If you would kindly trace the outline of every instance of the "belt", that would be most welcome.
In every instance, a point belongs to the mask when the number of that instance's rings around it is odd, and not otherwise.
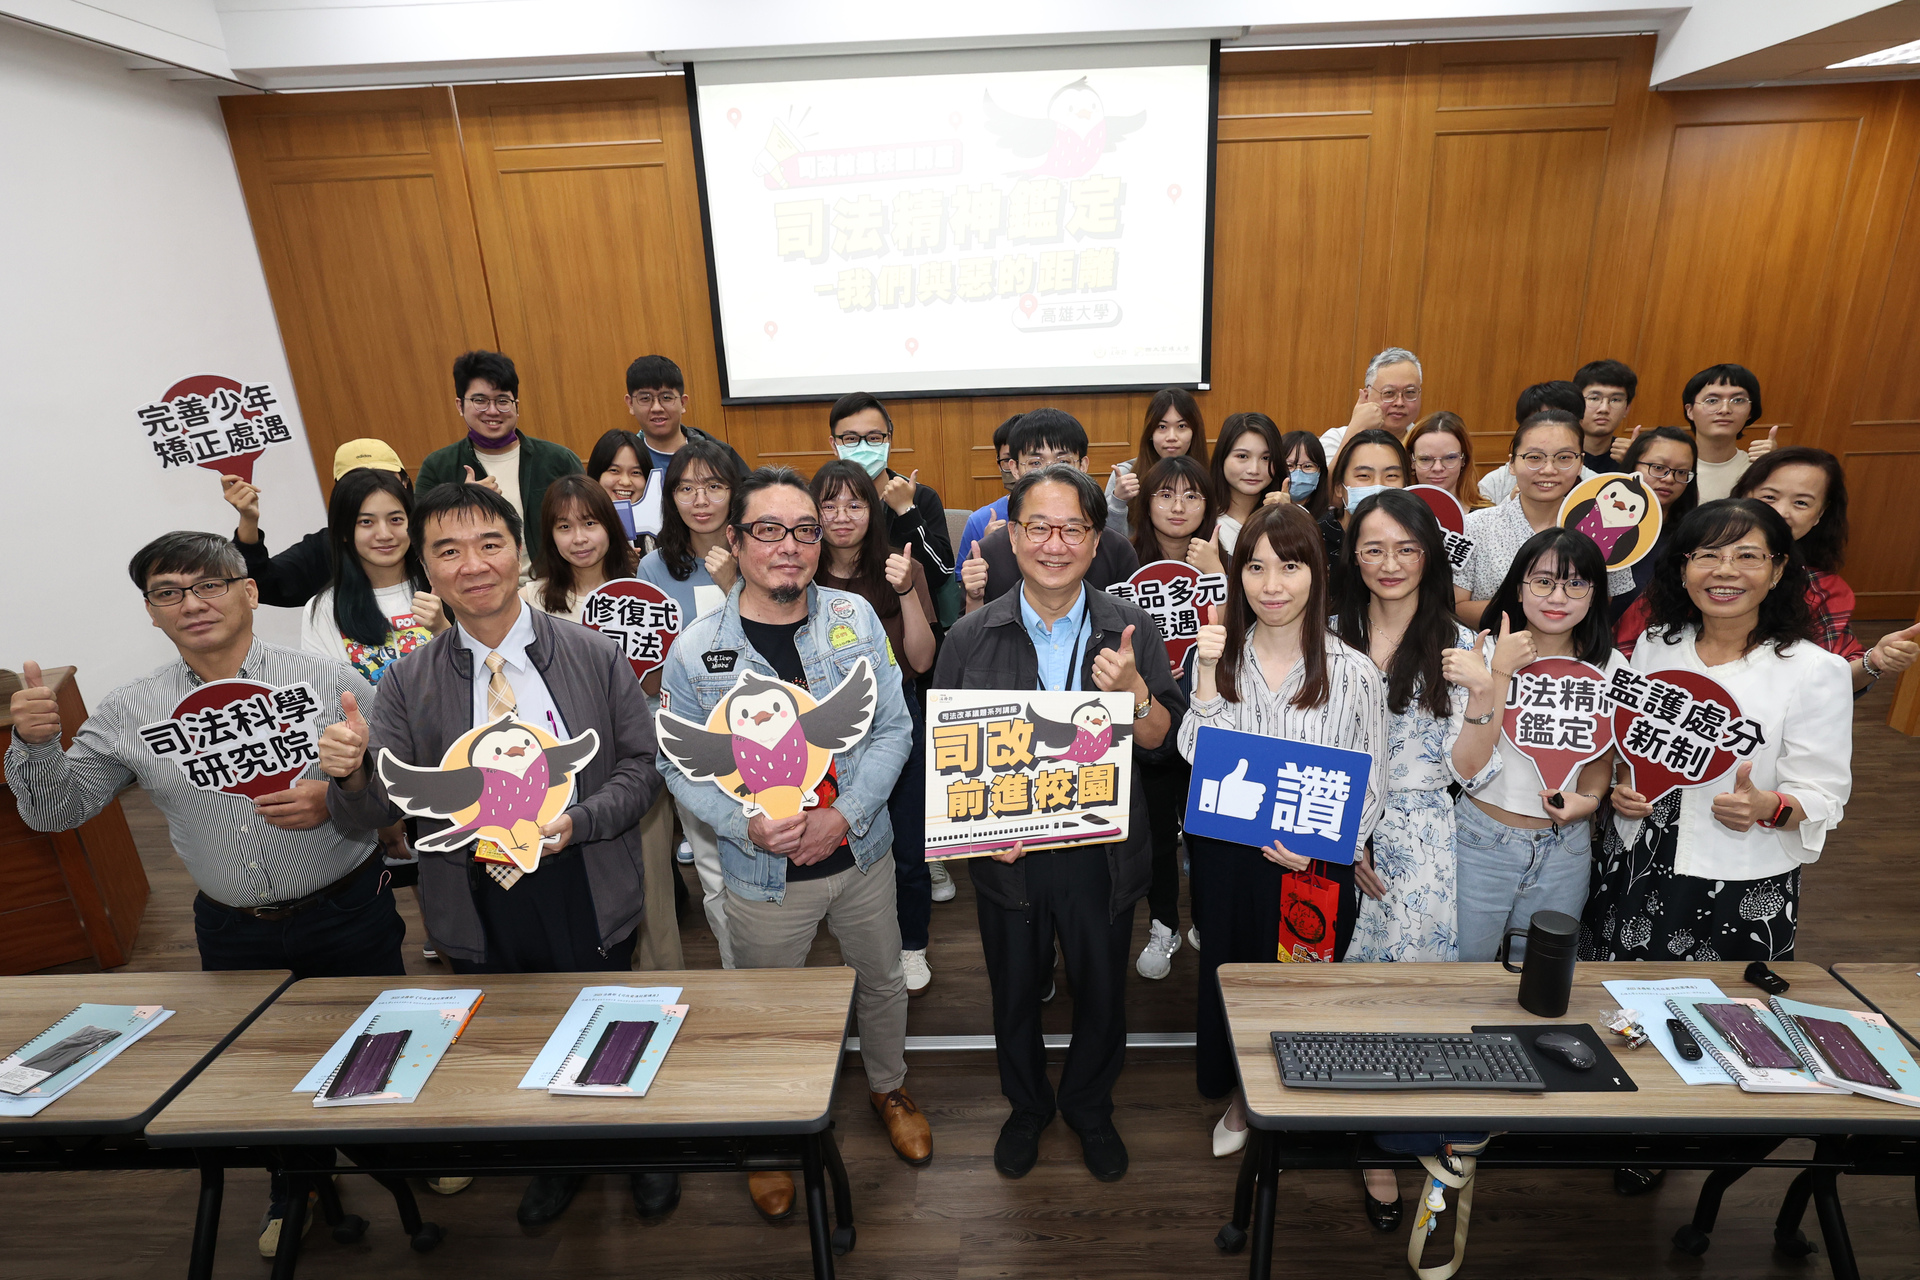
[[[268,922],[284,920],[348,887],[359,875],[375,862],[382,859],[377,847],[373,854],[341,878],[314,892],[291,902],[261,906],[234,906],[207,899],[223,909]]]

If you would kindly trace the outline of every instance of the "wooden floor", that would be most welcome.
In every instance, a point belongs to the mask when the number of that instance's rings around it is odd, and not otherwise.
[[[1190,1050],[1133,1050],[1116,1093],[1116,1122],[1131,1149],[1132,1169],[1119,1184],[1097,1184],[1080,1165],[1077,1139],[1058,1122],[1044,1135],[1040,1165],[1014,1183],[993,1171],[990,1150],[1006,1112],[990,1052],[914,1053],[908,1087],[934,1125],[935,1161],[916,1171],[895,1160],[867,1106],[858,1061],[848,1060],[838,1101],[841,1141],[854,1189],[858,1247],[837,1263],[841,1276],[955,1278],[1245,1275],[1245,1258],[1219,1255],[1210,1240],[1229,1212],[1237,1161],[1210,1158],[1207,1134],[1219,1108],[1196,1095]],[[320,1228],[308,1237],[303,1277],[615,1277],[797,1277],[811,1274],[804,1221],[765,1225],[749,1206],[741,1177],[686,1176],[682,1204],[664,1221],[641,1223],[619,1178],[593,1179],[559,1223],[531,1232],[514,1223],[521,1183],[486,1179],[450,1200],[422,1193],[423,1211],[449,1233],[435,1254],[409,1250],[383,1192],[355,1178],[342,1179],[345,1202],[375,1224],[360,1244],[339,1246]],[[1771,1253],[1770,1226],[1788,1175],[1752,1175],[1729,1191],[1708,1256],[1697,1260],[1670,1249],[1669,1236],[1689,1217],[1702,1173],[1676,1173],[1651,1196],[1619,1199],[1605,1173],[1497,1172],[1481,1179],[1474,1206],[1467,1276],[1645,1277],[1821,1277],[1830,1274],[1824,1256],[1793,1263]],[[1885,728],[1890,686],[1856,704],[1855,789],[1845,820],[1805,879],[1798,958],[1806,961],[1920,961],[1920,876],[1911,865],[1920,818],[1920,743]],[[185,1269],[197,1183],[191,1174],[13,1175],[0,1181],[0,1279],[178,1277]],[[1357,1175],[1291,1172],[1281,1179],[1276,1274],[1404,1277],[1406,1228],[1388,1237],[1362,1222]],[[913,1002],[909,1034],[986,1034],[992,1027],[971,893],[961,873],[957,900],[934,907],[931,991]],[[126,807],[154,888],[130,970],[197,968],[189,907],[192,887],[166,842],[164,822],[142,795],[129,793]],[[1920,1229],[1911,1180],[1847,1179],[1840,1185],[1863,1275],[1920,1278]],[[1153,984],[1130,974],[1131,1030],[1191,1031],[1196,977],[1194,955],[1183,946],[1169,979]],[[265,1175],[236,1173],[229,1180],[217,1275],[264,1277],[253,1239],[265,1197]],[[714,942],[696,905],[681,918],[688,966],[717,965]],[[420,957],[418,915],[405,892],[410,972],[440,971]],[[1068,1030],[1072,995],[1063,980],[1048,1030]],[[833,963],[837,950],[823,930],[813,960]],[[1144,903],[1136,915],[1136,948],[1147,934]]]

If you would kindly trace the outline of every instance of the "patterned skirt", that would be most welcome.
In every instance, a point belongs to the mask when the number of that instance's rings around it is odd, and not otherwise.
[[[1676,790],[1658,802],[1629,847],[1612,821],[1604,822],[1604,840],[1582,924],[1579,958],[1591,960],[1676,960],[1709,961],[1792,960],[1795,942],[1800,888],[1800,868],[1759,880],[1714,880],[1675,873],[1681,793]]]

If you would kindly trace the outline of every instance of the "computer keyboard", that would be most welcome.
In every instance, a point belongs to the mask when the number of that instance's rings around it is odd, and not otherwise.
[[[1284,1084],[1288,1087],[1349,1090],[1477,1090],[1542,1091],[1546,1084],[1513,1034],[1477,1033],[1441,1035],[1423,1033],[1273,1032],[1271,1039]]]

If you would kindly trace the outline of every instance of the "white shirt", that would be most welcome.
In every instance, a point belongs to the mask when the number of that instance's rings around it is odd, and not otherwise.
[[[570,735],[547,687],[528,657],[526,649],[534,640],[530,607],[519,601],[519,612],[510,630],[496,649],[490,649],[470,635],[463,627],[457,628],[458,641],[473,655],[473,722],[476,727],[488,721],[488,691],[492,675],[484,661],[490,653],[498,652],[505,662],[502,670],[517,699],[517,719],[543,729],[563,741]]]
[[[1241,522],[1223,514],[1217,517],[1215,525],[1223,558],[1231,557],[1236,545],[1238,535],[1242,528]]]
[[[1348,429],[1345,423],[1321,434],[1319,438],[1328,466],[1331,467]]]
[[[1732,831],[1712,817],[1712,797],[1733,790],[1733,778],[1682,791],[1675,873],[1701,878],[1741,881],[1772,877],[1819,858],[1828,832],[1841,821],[1851,786],[1853,692],[1847,663],[1808,640],[1795,643],[1782,652],[1767,644],[1730,663],[1709,667],[1699,657],[1691,627],[1674,645],[1665,643],[1659,630],[1650,630],[1635,647],[1631,666],[1649,674],[1672,670],[1697,672],[1715,681],[1737,702],[1741,715],[1759,721],[1766,739],[1751,755],[1753,786],[1793,794],[1806,815],[1792,832],[1754,826],[1744,833]],[[1615,818],[1623,839],[1631,846],[1639,824]]]
[[[370,647],[348,637],[339,629],[333,607],[334,591],[329,586],[303,608],[301,649],[315,655],[347,663],[376,686],[387,665],[429,642],[432,633],[413,616],[414,587],[406,581],[374,591],[376,607],[389,624],[389,632],[381,644]]]
[[[1512,494],[1517,486],[1517,479],[1508,463],[1491,471],[1478,482],[1478,491],[1484,499],[1493,504],[1503,503]],[[1580,476],[1582,482],[1593,478],[1598,474],[1583,464]]]
[[[537,532],[529,527],[538,522],[540,512],[528,513],[524,511],[519,471],[521,446],[517,436],[514,445],[509,449],[498,454],[482,453],[480,457],[489,477],[499,485],[501,494],[522,517],[523,533],[520,551],[520,578],[523,583],[528,579],[530,571],[530,544]]]
[[[1495,754],[1500,761],[1500,769],[1478,787],[1468,789],[1476,799],[1517,815],[1558,821],[1557,815],[1546,808],[1539,792],[1546,789],[1539,767],[1513,744],[1504,731],[1497,736]],[[1610,649],[1602,670],[1609,678],[1614,669],[1628,665],[1618,652]],[[1507,691],[1501,688],[1495,710],[1497,715],[1505,716]],[[1487,661],[1491,663],[1492,645],[1487,647]]]
[[[1736,449],[1731,458],[1723,462],[1711,462],[1702,457],[1696,459],[1695,468],[1700,503],[1728,498],[1732,489],[1749,466],[1750,460],[1745,450]]]
[[[1516,499],[1467,514],[1463,532],[1474,544],[1466,560],[1454,574],[1455,585],[1466,590],[1470,600],[1489,601],[1501,584],[1522,546],[1535,535],[1521,503]],[[1632,569],[1620,569],[1608,574],[1608,590],[1615,598],[1633,588]]]

